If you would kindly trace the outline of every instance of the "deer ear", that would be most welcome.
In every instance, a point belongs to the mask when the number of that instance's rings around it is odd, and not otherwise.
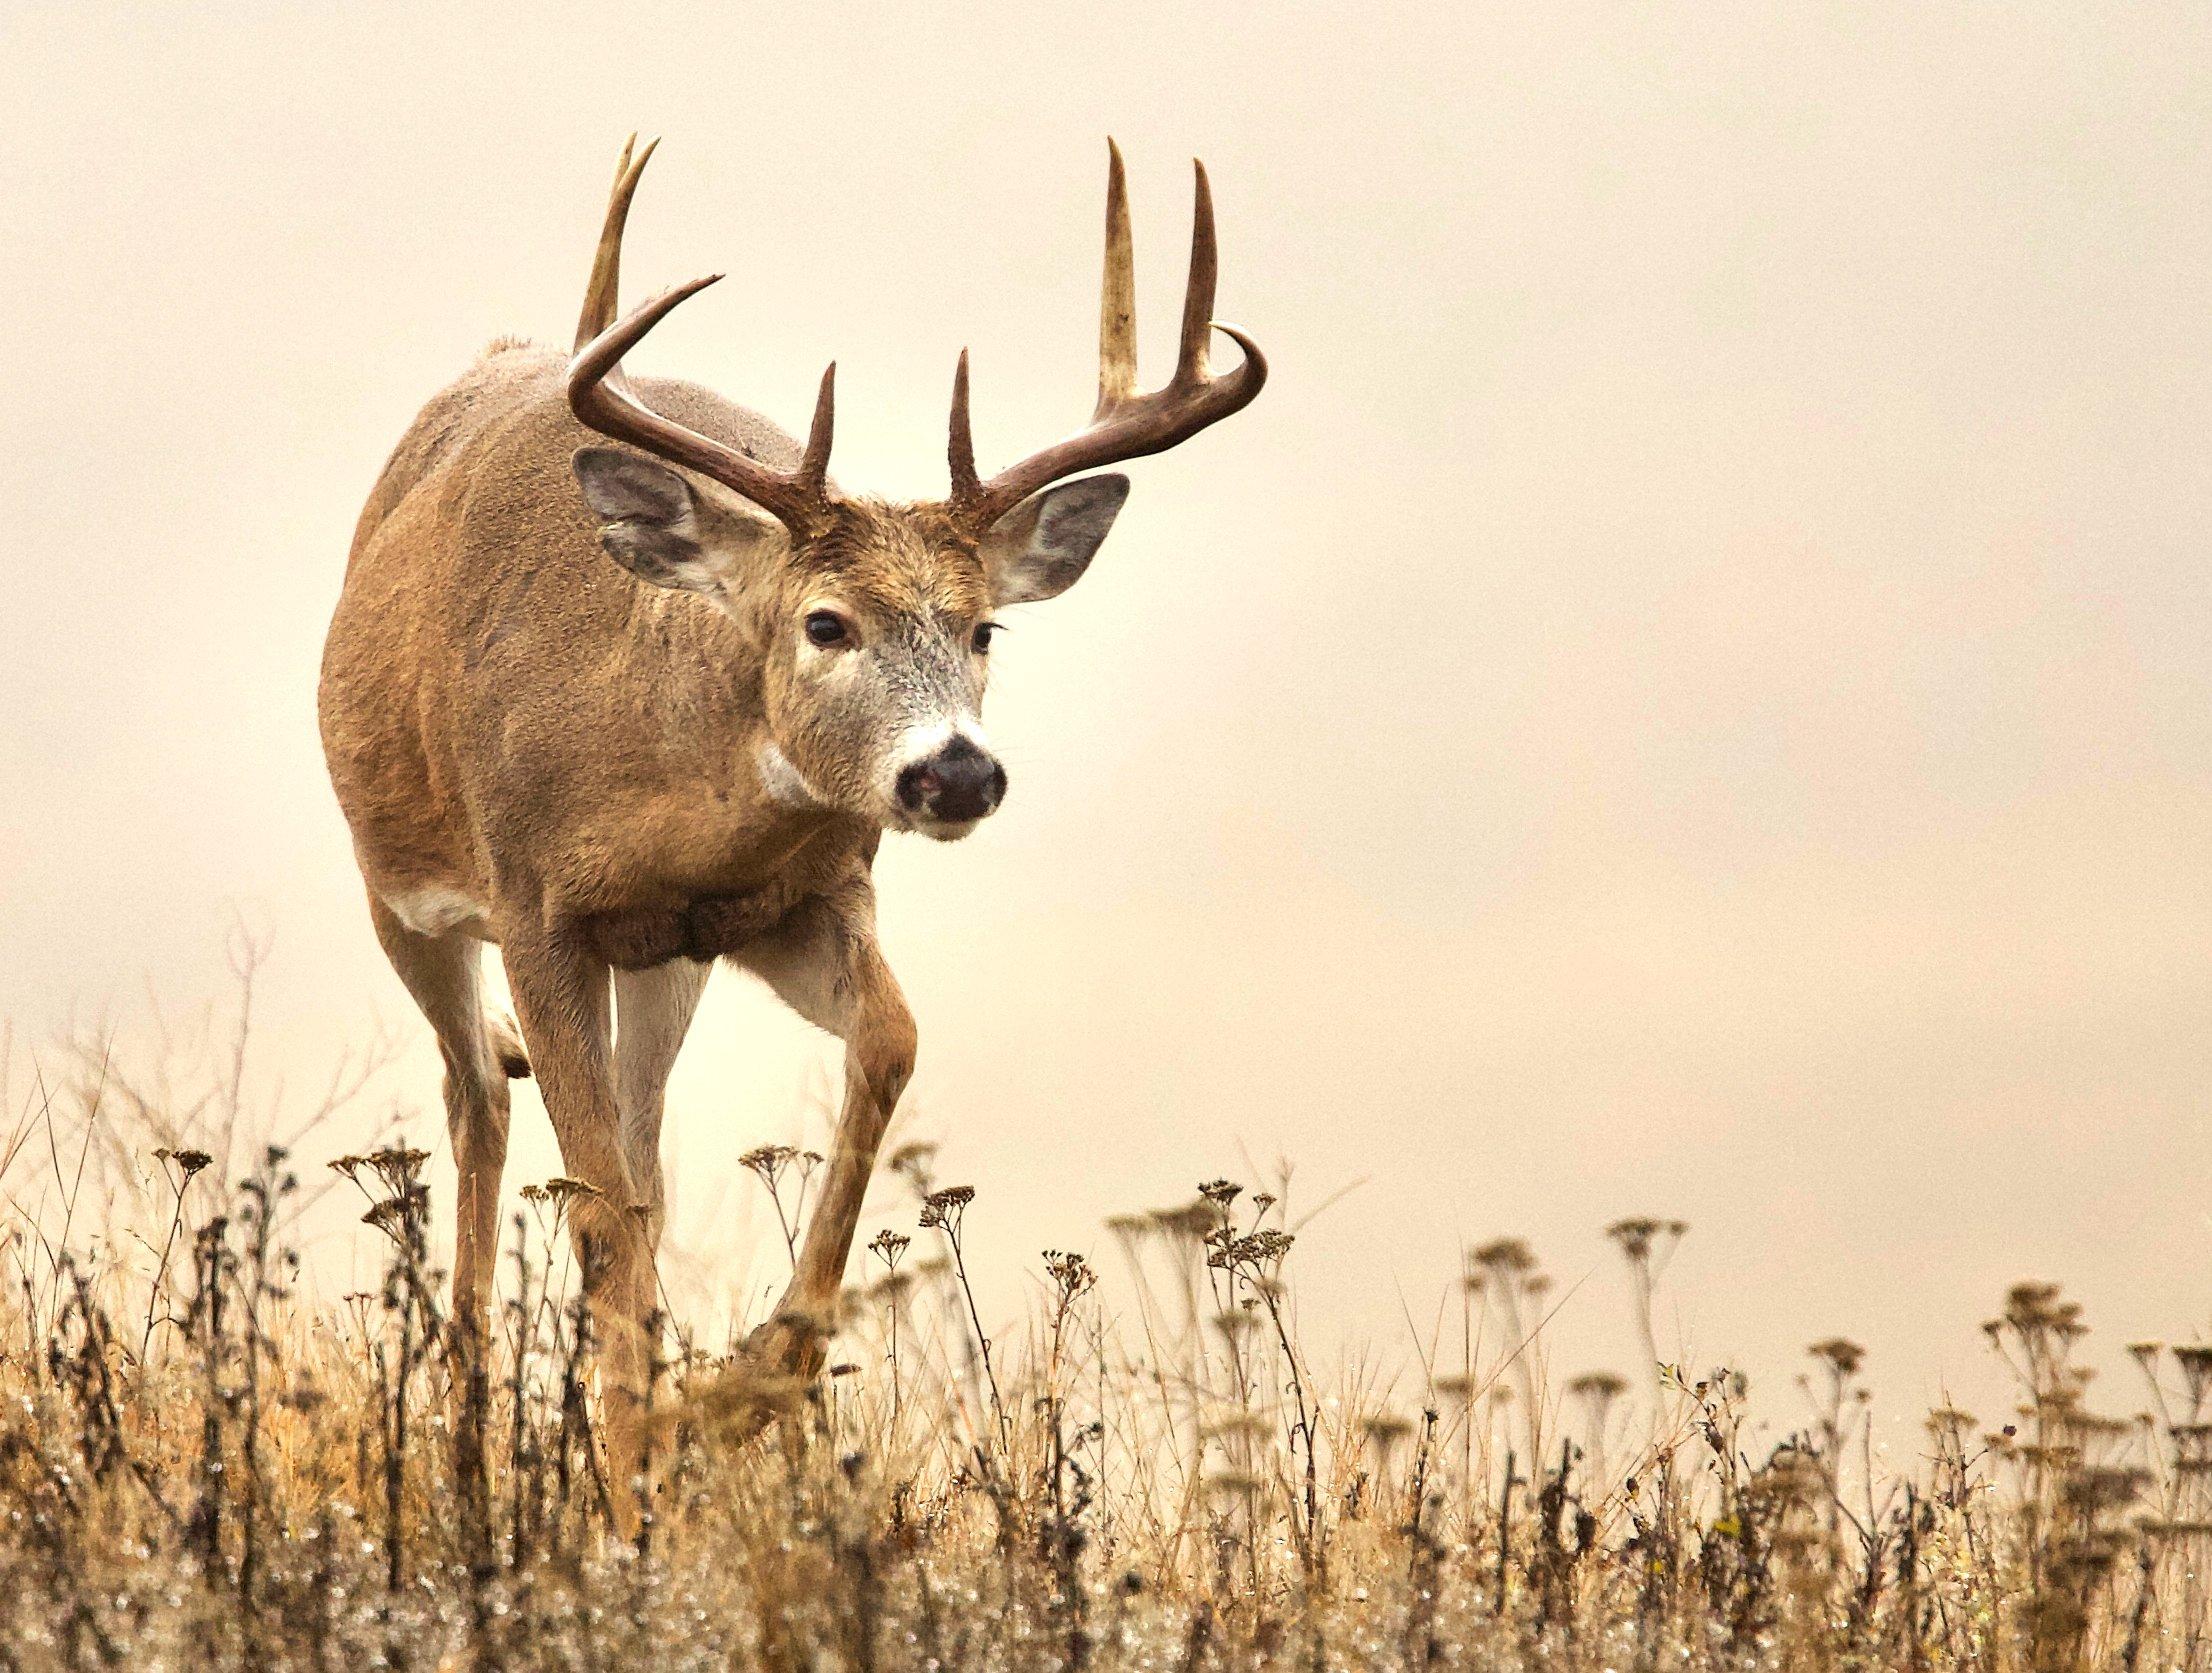
[[[1050,487],[1021,502],[998,521],[984,537],[981,554],[991,581],[994,604],[1003,606],[1052,598],[1067,590],[1082,576],[1110,529],[1129,491],[1129,478],[1117,473],[1088,477]]]
[[[718,595],[737,590],[744,559],[775,533],[767,520],[704,500],[681,474],[643,455],[616,448],[588,447],[575,453],[572,463],[585,503],[598,520],[601,546],[617,563],[651,585]]]

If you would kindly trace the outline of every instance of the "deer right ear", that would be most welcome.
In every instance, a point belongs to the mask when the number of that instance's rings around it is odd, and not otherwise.
[[[688,483],[674,471],[637,454],[618,449],[593,447],[577,451],[572,464],[587,506],[599,520],[601,545],[612,558],[639,578],[657,586],[710,591],[716,582],[704,560],[698,504]]]
[[[740,579],[735,561],[740,549],[752,547],[774,531],[768,522],[703,500],[681,474],[649,458],[620,448],[586,447],[575,453],[572,464],[586,504],[599,521],[600,543],[609,556],[640,579],[656,586],[719,595],[734,591]]]

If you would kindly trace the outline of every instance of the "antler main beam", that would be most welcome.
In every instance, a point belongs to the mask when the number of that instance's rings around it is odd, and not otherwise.
[[[1148,394],[1137,394],[1133,256],[1124,162],[1111,139],[1101,304],[1099,397],[1091,423],[1082,431],[983,481],[975,468],[969,405],[968,359],[964,350],[955,377],[948,446],[953,509],[978,529],[986,528],[1022,500],[1059,478],[1109,463],[1163,451],[1250,404],[1265,383],[1268,363],[1249,335],[1212,318],[1218,272],[1218,252],[1210,185],[1203,163],[1196,163],[1192,246],[1176,369],[1166,386]],[[1217,378],[1210,372],[1208,347],[1215,329],[1230,337],[1244,354],[1240,365]]]
[[[606,435],[701,472],[802,532],[818,519],[828,502],[827,472],[834,427],[834,361],[824,373],[804,454],[796,469],[782,472],[651,410],[631,392],[619,369],[623,357],[680,303],[723,277],[716,273],[656,295],[619,320],[615,319],[622,239],[632,198],[657,141],[649,142],[633,161],[634,134],[622,152],[579,322],[576,347],[567,372],[568,402],[579,420]]]

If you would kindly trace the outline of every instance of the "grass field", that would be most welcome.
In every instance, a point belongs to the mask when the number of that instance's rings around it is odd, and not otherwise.
[[[2192,1668],[2206,1665],[2203,1567],[2212,1542],[2212,1346],[2133,1345],[2142,1381],[2099,1416],[2074,1353],[2086,1324],[2054,1285],[2020,1284],[1982,1327],[2018,1378],[2013,1410],[1928,1413],[1920,1464],[1899,1475],[1877,1465],[1853,1343],[1811,1343],[1802,1388],[1774,1395],[1754,1447],[1749,1395],[1729,1370],[1663,1364],[1651,1304],[1683,1226],[1635,1220],[1610,1228],[1649,1353],[1638,1375],[1563,1374],[1545,1354],[1548,1283],[1520,1242],[1474,1248],[1423,1389],[1389,1403],[1301,1350],[1295,1222],[1262,1182],[1206,1181],[1179,1206],[1110,1221],[1094,1258],[1042,1251],[1038,1307],[1021,1330],[985,1338],[964,1241],[989,1196],[934,1176],[926,1149],[895,1158],[908,1204],[859,1259],[828,1375],[809,1387],[763,1381],[732,1351],[746,1321],[667,1320],[656,1394],[655,1516],[635,1549],[609,1535],[592,1436],[591,1356],[563,1224],[579,1185],[554,1179],[518,1193],[495,1356],[474,1378],[451,1359],[423,1153],[398,1147],[333,1158],[252,1141],[222,1057],[197,1091],[132,1081],[101,1048],[80,1045],[36,1064],[0,1158],[9,1214],[0,1320],[0,1662],[8,1666],[1021,1668],[1468,1667]],[[319,1297],[292,1247],[300,1202],[325,1187],[355,1192],[385,1275],[370,1291]],[[799,1224],[814,1157],[779,1147],[747,1158],[780,1223]],[[358,1084],[339,1074],[321,1110]]]

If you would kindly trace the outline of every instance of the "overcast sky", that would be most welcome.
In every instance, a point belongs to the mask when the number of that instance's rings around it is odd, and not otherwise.
[[[990,720],[1013,774],[1006,810],[956,849],[892,839],[879,866],[884,938],[924,1032],[907,1132],[938,1138],[1005,1310],[1041,1246],[1106,1248],[1099,1220],[1287,1155],[1306,1204],[1356,1183],[1293,1255],[1310,1331],[1392,1359],[1447,1285],[1461,1241],[1522,1233],[1565,1283],[1557,1368],[1631,1360],[1606,1222],[1636,1212],[1690,1220],[1661,1335],[1775,1381],[1815,1335],[1853,1334],[1900,1424],[1945,1387],[1988,1388],[1977,1323],[2016,1276],[2066,1279],[2106,1345],[2205,1322],[2212,1011],[2212,21],[2195,5],[1246,7],[891,7],[0,7],[0,134],[8,161],[0,589],[0,1012],[34,1040],[70,1015],[214,998],[234,912],[276,938],[262,998],[267,1063],[300,1079],[384,1022],[410,1047],[368,1112],[438,1135],[435,1053],[375,947],[315,736],[314,675],[355,512],[414,409],[499,332],[565,338],[621,136],[665,135],[631,222],[629,294],[720,268],[733,276],[657,333],[644,359],[799,425],[824,361],[840,360],[839,476],[883,493],[939,493],[953,358],[971,345],[985,467],[1062,433],[1089,410],[1106,133],[1129,154],[1149,369],[1169,361],[1194,151],[1211,165],[1222,218],[1221,312],[1264,342],[1275,377],[1250,412],[1134,470],[1133,500],[1083,586],[1018,618],[997,656]],[[752,1143],[794,1138],[827,1053],[752,989],[721,979],[675,1085],[676,1245],[756,1306],[763,1221],[730,1165]],[[520,1097],[511,1185],[558,1170],[537,1104]]]

